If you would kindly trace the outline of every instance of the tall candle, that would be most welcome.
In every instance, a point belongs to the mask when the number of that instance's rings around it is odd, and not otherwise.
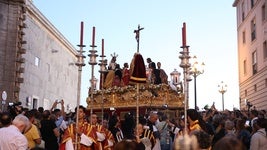
[[[80,46],[84,45],[83,44],[83,29],[84,25],[82,21],[81,23],[80,36]]]
[[[186,45],[186,24],[184,21],[182,31],[182,46],[185,47]]]
[[[102,56],[104,56],[104,39],[102,39]]]
[[[92,38],[92,46],[95,46],[95,27],[93,27]]]

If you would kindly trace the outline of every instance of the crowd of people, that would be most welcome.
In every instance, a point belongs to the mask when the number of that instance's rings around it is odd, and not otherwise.
[[[43,110],[42,108],[29,110],[18,106],[13,107],[15,115],[8,112],[1,112],[0,119],[0,149],[7,150],[34,150],[38,149],[53,150],[71,150],[75,149],[80,150],[88,149],[95,150],[197,150],[210,149],[219,150],[223,149],[234,150],[263,150],[267,149],[267,137],[266,133],[267,129],[267,115],[266,110],[258,110],[242,111],[238,110],[228,111],[228,110],[221,112],[216,110],[214,105],[205,111],[200,112],[194,109],[187,109],[187,124],[185,124],[185,119],[183,114],[175,118],[169,118],[168,115],[162,112],[152,111],[147,114],[139,114],[138,123],[134,112],[126,113],[122,118],[114,111],[110,114],[105,114],[104,120],[99,120],[95,113],[89,113],[83,105],[76,108],[75,113],[67,114],[64,111],[64,100],[54,102],[50,110]]]
[[[214,104],[209,108],[204,111],[192,109],[188,109],[184,112],[172,118],[167,114],[159,110],[150,111],[145,114],[140,114],[136,115],[135,112],[129,112],[122,116],[115,111],[111,113],[104,113],[101,121],[96,114],[88,111],[84,106],[78,106],[73,113],[66,114],[64,106],[64,99],[53,103],[50,110],[44,110],[41,106],[37,109],[31,109],[23,108],[20,102],[8,107],[8,112],[0,112],[0,150],[75,150],[174,150],[253,150],[267,150],[267,115],[266,110],[260,110],[252,109],[248,111],[232,110],[218,111]],[[128,63],[124,63],[123,69],[115,62],[118,55],[114,54],[108,68],[109,70],[105,77],[103,88],[108,88],[114,86],[126,86],[130,84],[131,68]],[[155,84],[168,84],[168,77],[163,69],[161,69],[161,62],[154,63],[151,58],[147,58],[146,78],[148,83]]]

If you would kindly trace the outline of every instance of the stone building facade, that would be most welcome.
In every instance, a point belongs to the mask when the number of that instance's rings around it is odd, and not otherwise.
[[[77,52],[74,46],[66,39],[32,3],[30,0],[0,0],[0,81],[0,92],[6,91],[7,95],[7,99],[3,108],[6,108],[9,103],[21,101],[22,105],[31,109],[40,107],[41,106],[48,110],[56,99],[65,99],[65,107],[67,110],[71,109],[73,110],[77,103],[78,69],[75,65]]]
[[[236,7],[237,25],[238,49],[239,76],[240,98],[240,105],[241,109],[255,108],[259,110],[260,109],[267,109],[267,0],[235,0],[232,7]]]

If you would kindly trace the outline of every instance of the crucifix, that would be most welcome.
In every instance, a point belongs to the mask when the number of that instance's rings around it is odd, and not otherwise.
[[[139,54],[139,41],[140,35],[140,31],[144,29],[145,28],[140,28],[140,25],[138,25],[138,29],[133,31],[135,32],[134,33],[137,35],[135,37],[137,41],[137,51]]]

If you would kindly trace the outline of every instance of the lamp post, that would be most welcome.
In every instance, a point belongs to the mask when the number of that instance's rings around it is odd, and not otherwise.
[[[90,104],[91,102],[90,111],[90,115],[94,114],[93,113],[93,99],[94,99],[93,95],[95,87],[94,86],[94,65],[98,64],[97,63],[96,58],[98,55],[96,53],[98,52],[94,49],[98,46],[95,45],[95,27],[93,27],[92,38],[92,45],[89,46],[93,49],[89,50],[90,54],[88,54],[89,58],[90,58],[89,63],[92,67],[90,68],[92,68],[91,71],[91,81],[90,79],[91,84],[91,88],[90,91],[92,92],[88,92],[92,95],[90,95],[91,99]]]
[[[195,55],[193,58],[193,62],[190,73],[194,78],[194,101],[196,111],[197,109],[197,95],[196,80],[197,76],[204,73],[204,67],[205,65],[203,61],[200,66],[197,60],[197,58]]]
[[[224,94],[227,90],[227,86],[222,80],[221,83],[217,86],[219,87],[219,91],[222,95],[222,109],[224,112]]]

